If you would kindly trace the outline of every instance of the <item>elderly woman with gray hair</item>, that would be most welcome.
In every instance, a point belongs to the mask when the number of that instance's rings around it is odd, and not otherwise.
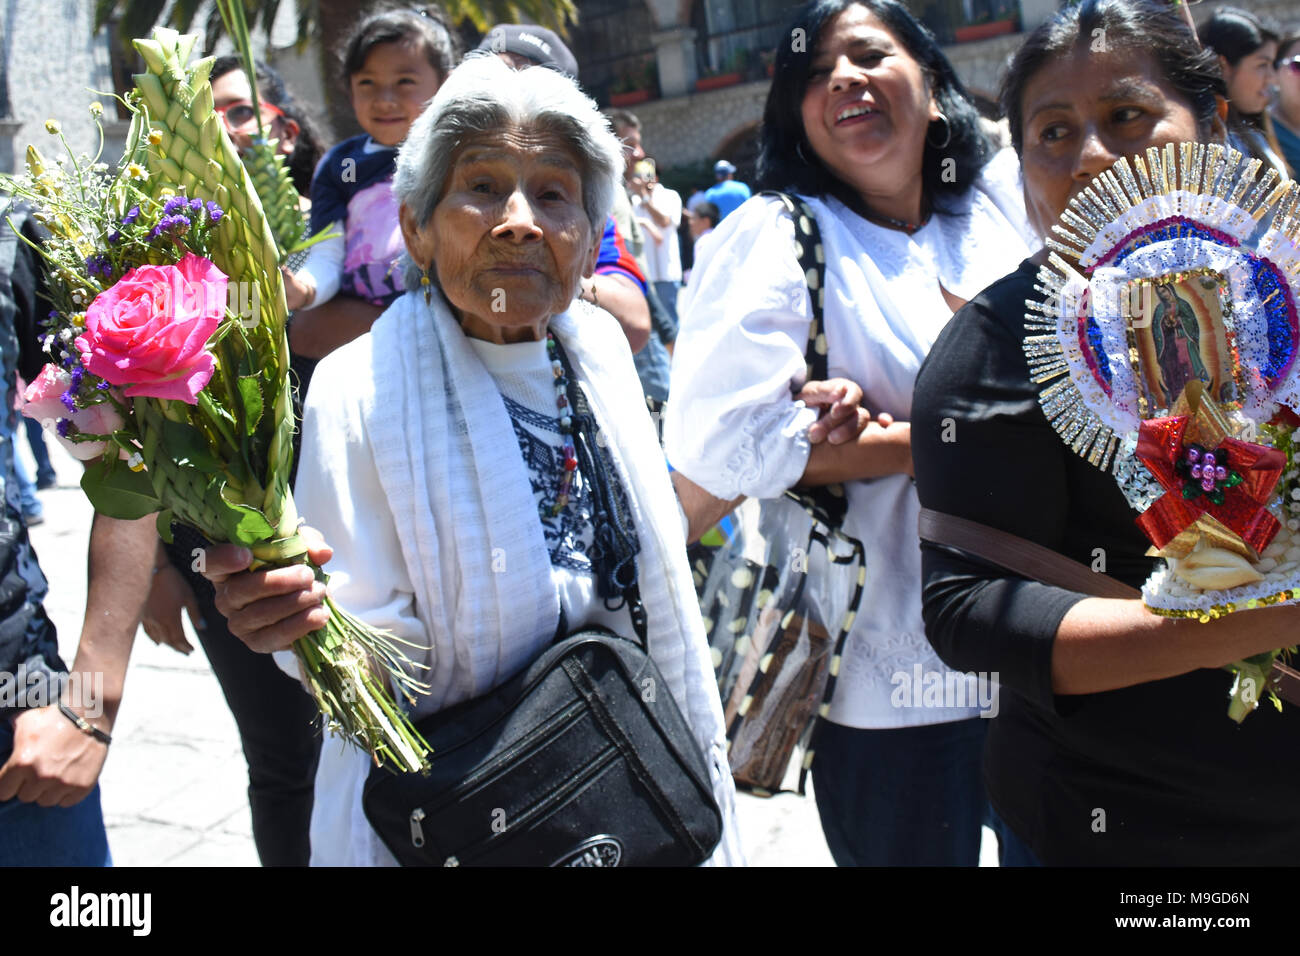
[[[690,574],[677,503],[623,334],[610,314],[577,298],[597,259],[600,236],[622,168],[621,146],[596,108],[569,79],[543,68],[515,72],[491,56],[458,67],[414,126],[400,154],[395,182],[411,272],[408,291],[363,336],[321,361],[305,411],[303,455],[295,497],[325,538],[314,557],[329,558],[330,591],[349,611],[415,645],[409,652],[432,690],[414,706],[417,719],[489,692],[528,665],[561,633],[596,624],[627,636],[633,629],[627,603],[605,600],[633,566],[648,621],[648,649],[704,756],[724,834],[709,863],[740,863],[721,708]],[[232,630],[255,650],[278,651],[321,624],[321,588],[304,568],[247,573],[248,553],[227,546],[209,551],[208,571]],[[362,813],[362,792],[371,759],[355,746],[322,748],[311,837],[314,865],[374,865],[394,862]],[[586,428],[579,446],[598,450],[577,460],[574,433]]]

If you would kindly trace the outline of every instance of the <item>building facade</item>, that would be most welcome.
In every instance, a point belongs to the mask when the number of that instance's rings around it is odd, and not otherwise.
[[[642,122],[642,144],[676,188],[708,184],[710,164],[723,157],[739,167],[738,179],[752,179],[757,151],[757,133],[768,88],[772,55],[797,5],[784,0],[579,0],[580,23],[570,34],[585,88],[603,104],[632,110]],[[992,110],[1003,68],[1027,31],[1047,20],[1059,5],[1055,0],[911,0],[907,6],[934,32],[960,77],[977,100]],[[1300,26],[1300,11],[1291,0],[1235,0],[1235,5],[1266,14],[1288,29]],[[1198,21],[1208,15],[1215,5],[1207,2],[1192,9]]]

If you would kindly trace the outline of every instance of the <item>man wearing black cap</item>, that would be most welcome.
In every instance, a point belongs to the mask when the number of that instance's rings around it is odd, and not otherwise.
[[[553,31],[539,26],[507,24],[494,26],[477,48],[495,53],[517,70],[533,65],[541,65],[565,74],[576,80],[578,76],[578,64],[572,53]]]

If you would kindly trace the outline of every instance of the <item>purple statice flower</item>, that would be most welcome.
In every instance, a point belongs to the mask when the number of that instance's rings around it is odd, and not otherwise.
[[[88,257],[85,261],[85,266],[88,273],[93,276],[96,275],[106,278],[110,278],[113,271],[113,267],[111,261],[107,255],[98,253]]]
[[[140,213],[140,209],[138,205],[131,207],[127,214],[122,218],[122,225],[127,226],[132,225],[137,219]]]
[[[162,212],[164,217],[173,216],[188,209],[189,201],[185,196],[173,196],[167,200],[164,204]]]
[[[169,215],[163,217],[149,234],[148,239],[153,240],[165,233],[171,233],[179,237],[184,235],[189,229],[192,221],[184,215]]]
[[[120,241],[121,236],[120,232],[115,230],[109,233],[107,237],[107,240],[110,245],[113,245]]]
[[[76,412],[75,398],[73,390],[69,389],[60,396],[62,403],[70,414]]]
[[[110,388],[110,384],[106,381],[101,381],[96,385],[96,389],[101,390],[107,390]]]
[[[204,202],[198,198],[194,198],[188,203],[189,210],[196,216],[202,213],[204,208]]]
[[[85,373],[84,367],[79,364],[70,372],[71,378],[69,391],[74,393],[79,391],[81,383]]]
[[[211,222],[215,224],[220,221],[224,214],[223,210],[218,204],[213,201],[209,201],[206,205],[209,218]]]
[[[64,438],[68,437],[70,422],[68,419],[58,419],[56,426],[56,430],[59,437]]]

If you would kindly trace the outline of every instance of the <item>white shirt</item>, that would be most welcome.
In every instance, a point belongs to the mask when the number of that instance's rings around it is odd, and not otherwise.
[[[677,232],[682,216],[682,202],[679,194],[657,182],[652,188],[650,202],[658,211],[670,218],[670,225],[660,226],[646,207],[646,203],[639,195],[632,198],[634,216],[644,224],[648,223],[656,231],[660,233],[660,238],[656,241],[649,229],[644,230],[647,240],[645,248],[645,258],[648,271],[647,279],[653,282],[669,282],[680,283],[682,276],[681,258]]]
[[[794,225],[777,200],[754,196],[696,247],[696,263],[679,305],[681,330],[674,356],[664,438],[672,465],[718,498],[776,497],[799,480],[810,456],[807,430],[817,413],[792,400],[791,386],[805,379],[804,355],[811,314],[806,282],[793,250]],[[1013,269],[1039,246],[1024,213],[1018,164],[1009,149],[997,155],[951,214],[937,213],[913,235],[871,224],[834,200],[808,199],[817,216],[826,256],[825,326],[830,376],[849,378],[863,387],[865,408],[909,421],[914,380],[923,359],[952,315],[940,287],[965,300]],[[844,531],[864,542],[867,565],[866,594],[848,640],[829,718],[856,728],[883,728],[945,722],[975,715],[977,708],[894,706],[896,675],[947,671],[926,640],[921,613],[921,562],[916,528],[919,506],[911,479],[902,474],[847,484],[849,508]]]

